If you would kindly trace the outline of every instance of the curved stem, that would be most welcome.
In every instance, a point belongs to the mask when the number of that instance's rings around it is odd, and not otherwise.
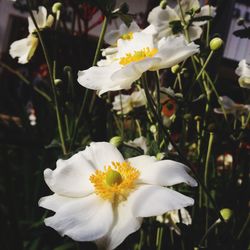
[[[58,103],[56,90],[54,80],[52,71],[52,67],[48,54],[47,49],[44,42],[43,38],[41,34],[38,26],[31,8],[31,5],[30,0],[27,0],[28,8],[29,6],[28,10],[32,20],[36,28],[36,32],[37,32],[39,40],[41,44],[44,55],[48,68],[49,76],[51,85],[52,93],[53,91],[54,102],[56,113],[57,122],[60,140],[63,153],[65,156],[67,153],[63,132],[62,126],[61,115],[60,115]]]

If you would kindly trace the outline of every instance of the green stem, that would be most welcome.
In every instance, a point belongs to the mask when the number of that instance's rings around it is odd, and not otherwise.
[[[161,129],[165,135],[164,138],[166,144],[167,146],[169,141],[170,142],[180,157],[183,162],[189,167],[193,174],[196,178],[199,183],[202,187],[207,196],[215,209],[218,216],[221,220],[224,224],[225,222],[225,221],[221,215],[219,210],[214,200],[209,192],[207,188],[204,184],[199,176],[196,172],[196,171],[193,167],[192,163],[187,159],[176,144],[171,137],[171,136],[168,131],[164,126],[160,117],[158,117],[158,115],[155,109],[154,108],[154,103],[150,94],[148,88],[146,81],[142,81],[143,87],[144,88],[148,103],[149,108],[153,114],[153,115],[155,119],[159,124],[161,128]],[[144,74],[143,77],[145,77]]]
[[[204,247],[202,245],[204,241],[205,241],[207,237],[216,227],[218,223],[216,220],[208,229],[203,236],[198,245],[200,247]]]
[[[0,66],[5,69],[7,70],[11,73],[15,75],[26,84],[29,86],[31,86],[33,90],[37,92],[37,93],[43,97],[50,103],[52,102],[52,100],[46,93],[35,86],[33,86],[29,80],[18,71],[11,68],[11,67],[4,63],[0,61]]]
[[[75,125],[73,131],[72,138],[69,149],[71,151],[72,148],[74,144],[78,131],[79,123],[81,119],[83,112],[87,99],[88,95],[90,91],[89,89],[86,89],[85,92],[82,104],[81,105],[78,117],[77,117]],[[108,20],[110,18],[105,17],[102,27],[102,29],[98,42],[95,54],[95,56],[93,61],[92,66],[96,65],[97,62],[99,57],[100,51],[103,45],[104,37],[107,28]],[[91,110],[90,108],[91,112],[93,107],[93,102],[91,102]],[[94,91],[93,96],[95,96],[96,96],[96,94]],[[93,97],[92,96],[92,101],[93,99]]]
[[[38,26],[31,8],[31,5],[30,0],[27,0],[28,8],[29,6],[28,10],[30,14],[32,20],[36,28],[36,31],[38,35],[39,40],[41,44],[42,48],[45,58],[48,68],[49,76],[52,90],[54,99],[54,102],[56,113],[57,122],[60,140],[63,153],[65,156],[67,153],[63,132],[62,126],[61,115],[60,115],[58,103],[56,90],[54,81],[53,76],[51,63],[48,54],[47,49],[46,47],[43,39]]]
[[[210,131],[209,138],[208,147],[206,159],[205,165],[204,182],[205,186],[208,188],[208,178],[209,162],[210,159],[212,148],[214,138],[214,134],[211,132]],[[205,232],[207,232],[208,224],[208,200],[206,194],[205,197],[205,205],[206,209],[205,226]]]
[[[248,213],[248,215],[247,219],[244,224],[239,233],[237,237],[237,241],[238,239],[239,241],[242,236],[244,232],[247,228],[250,221],[250,213]]]
[[[200,78],[203,72],[207,66],[214,52],[215,51],[210,51],[210,52],[203,66],[200,71],[195,80],[196,81]]]

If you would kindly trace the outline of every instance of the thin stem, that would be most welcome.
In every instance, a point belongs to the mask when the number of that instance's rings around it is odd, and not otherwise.
[[[77,134],[80,120],[82,116],[83,112],[87,99],[88,95],[90,91],[89,89],[86,89],[85,92],[82,104],[81,105],[78,117],[77,117],[75,125],[73,130],[72,139],[70,145],[69,150],[71,150],[74,144]],[[108,18],[106,16],[103,23],[103,24],[101,33],[99,38],[98,43],[96,50],[94,59],[92,65],[95,66],[99,57],[100,51],[103,45],[104,37],[107,27],[108,22]],[[90,108],[91,111],[93,107],[93,102],[91,102]],[[96,94],[94,91],[93,96],[97,95]],[[92,99],[93,101],[93,98]]]
[[[43,97],[50,103],[52,102],[52,100],[46,93],[35,86],[33,86],[29,80],[18,71],[11,68],[11,67],[4,63],[0,61],[0,66],[5,69],[7,70],[11,73],[15,75],[26,84],[29,86],[31,86],[33,90],[37,92],[37,93]]]
[[[239,240],[242,236],[244,232],[248,226],[248,225],[250,221],[250,213],[248,213],[248,215],[247,219],[244,224],[239,233],[237,237],[237,240]]]
[[[200,247],[202,247],[203,242],[204,242],[207,237],[216,227],[218,223],[218,221],[215,221],[208,229],[203,236],[198,245]]]
[[[27,0],[28,8],[29,6],[28,10],[30,14],[32,20],[36,28],[36,31],[38,35],[39,40],[41,44],[44,55],[48,68],[49,76],[52,90],[54,99],[54,103],[55,107],[57,120],[59,135],[61,143],[62,150],[64,155],[68,154],[67,153],[62,127],[61,115],[60,115],[57,97],[54,80],[53,76],[51,63],[48,54],[47,49],[46,47],[43,39],[38,26],[31,8],[31,5],[30,0]]]
[[[204,182],[205,185],[208,189],[208,176],[209,162],[211,154],[213,142],[214,136],[215,135],[211,132],[210,131],[208,146],[207,154],[206,159],[205,165]],[[205,232],[207,231],[208,225],[208,200],[206,195],[205,197],[206,214],[205,221]]]
[[[146,81],[142,81],[146,96],[148,101],[148,105],[150,109],[153,114],[155,119],[159,124],[163,132],[166,136],[166,138],[164,135],[164,140],[167,146],[168,142],[170,142],[180,157],[181,159],[190,169],[203,189],[209,199],[211,203],[215,209],[218,216],[224,224],[225,222],[222,216],[221,215],[219,210],[214,200],[209,192],[207,188],[204,184],[201,179],[196,172],[196,171],[193,167],[191,162],[187,159],[176,144],[171,137],[171,136],[168,131],[164,126],[160,117],[159,118],[156,111],[154,108],[154,103],[150,94],[148,90],[148,85],[147,87]],[[145,77],[144,74],[143,77]]]
[[[196,78],[195,81],[197,81],[200,77],[207,66],[212,56],[214,51],[210,51],[210,52],[204,64]]]

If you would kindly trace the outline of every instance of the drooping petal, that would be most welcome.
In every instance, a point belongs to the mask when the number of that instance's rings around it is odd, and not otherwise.
[[[187,173],[188,169],[184,164],[174,161],[170,160],[166,160],[156,161],[154,157],[143,155],[145,156],[139,156],[128,159],[132,166],[137,168],[140,172],[140,176],[138,182],[138,183],[151,184],[159,185],[164,186],[170,186],[182,183],[185,183],[191,186],[197,186],[197,182]]]
[[[171,67],[177,64],[191,56],[199,52],[199,46],[192,42],[192,43],[187,44],[186,40],[185,39],[183,35],[177,37],[173,36],[166,38],[162,38],[159,42],[159,52],[154,56],[160,58],[161,58],[161,62],[158,65],[151,69],[152,70],[167,68]]]
[[[39,6],[38,9],[38,11],[32,11],[37,24],[38,28],[42,28],[46,27],[47,17],[47,9],[43,6]],[[28,17],[28,27],[29,33],[35,32],[36,28],[31,18],[32,17]]]
[[[84,157],[84,150],[74,155],[70,158],[66,160],[59,159],[57,162],[57,166],[55,170],[47,169],[44,171],[44,175],[45,181],[51,190],[56,193],[60,195],[71,197],[82,197],[87,195],[93,192],[93,187],[89,179],[90,176],[95,170],[94,166]]]
[[[75,199],[76,198],[72,198],[55,194],[47,196],[41,198],[38,202],[38,205],[41,207],[51,210],[55,212],[63,206],[70,202],[74,201]]]
[[[110,231],[101,239],[96,242],[97,244],[105,249],[110,250],[114,249],[123,242],[126,237],[136,231],[140,228],[142,222],[142,218],[136,218],[133,214],[131,208],[131,204],[127,202],[123,202],[118,205],[117,211],[116,209],[115,214],[114,223]]]
[[[111,144],[106,142],[92,142],[89,147],[86,147],[86,148],[83,152],[85,159],[86,159],[97,169],[103,170],[105,165],[106,166],[112,164],[112,160],[114,162],[123,162],[124,160],[123,156],[121,154],[117,148]]]
[[[83,198],[75,199],[71,202],[66,204],[59,209],[57,211],[55,215],[51,217],[45,219],[45,225],[51,227],[59,232],[62,236],[66,235],[74,240],[79,241],[92,241],[98,239],[102,237],[109,231],[111,226],[113,222],[113,212],[111,203],[107,201],[102,200],[94,194]]]
[[[240,75],[239,80],[239,84],[241,87],[250,89],[250,66],[245,59],[240,61],[238,66],[235,71],[235,72],[239,77]]]
[[[182,208],[188,206],[193,205],[194,201],[192,198],[188,197],[168,188],[160,187],[162,186],[146,185],[142,185],[137,187],[139,188],[129,195],[127,202],[131,203],[132,209],[134,216],[141,217],[147,217],[160,215],[169,211]]]
[[[35,51],[38,45],[38,38],[32,35],[27,36],[29,37],[19,40],[16,41],[11,44],[9,52],[12,58],[14,58],[18,57],[18,62],[22,64],[24,64],[28,62],[34,54]]]

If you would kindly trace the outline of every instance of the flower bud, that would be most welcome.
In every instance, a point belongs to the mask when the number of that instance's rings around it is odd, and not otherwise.
[[[218,50],[223,44],[223,40],[221,38],[217,37],[215,38],[214,38],[211,40],[209,46],[210,44],[210,49],[213,51]]]
[[[118,136],[114,136],[116,137],[112,137],[109,142],[116,147],[119,147],[122,143],[123,142],[122,137]]]
[[[201,117],[197,115],[194,117],[195,121],[200,121],[201,119]]]
[[[220,210],[220,213],[223,218],[226,222],[229,221],[232,216],[233,212],[231,209],[227,208],[224,208]]]
[[[171,72],[174,74],[178,73],[180,68],[180,66],[178,64],[171,67]]]
[[[159,152],[158,154],[157,152],[156,158],[157,160],[161,160],[165,157],[165,153],[163,152]]]
[[[61,11],[62,5],[60,2],[57,2],[53,4],[52,9],[52,13],[56,14],[58,11]]]
[[[62,83],[62,80],[60,79],[55,79],[54,82],[55,85],[58,85]]]
[[[64,72],[69,73],[67,72],[72,72],[72,68],[70,66],[66,65],[64,68]]]
[[[163,9],[166,9],[167,5],[167,1],[166,0],[162,0],[160,3],[160,7]]]
[[[155,125],[151,125],[150,128],[150,130],[154,135],[157,131],[157,129]]]

